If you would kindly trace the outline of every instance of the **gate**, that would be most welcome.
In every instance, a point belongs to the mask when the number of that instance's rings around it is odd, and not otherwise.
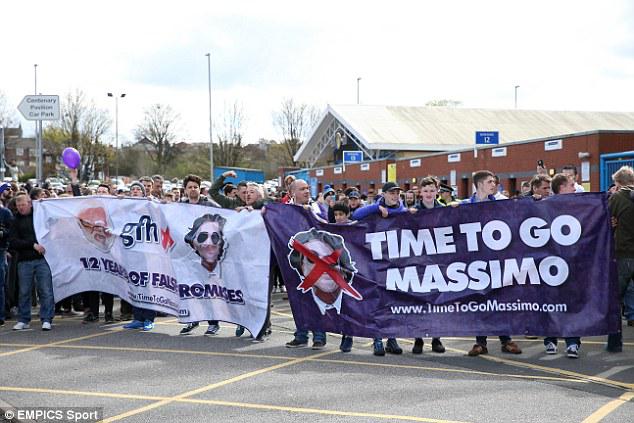
[[[600,156],[600,191],[606,191],[613,182],[611,176],[619,169],[623,166],[629,166],[634,167],[634,151],[628,151],[630,152],[625,152],[606,154]]]

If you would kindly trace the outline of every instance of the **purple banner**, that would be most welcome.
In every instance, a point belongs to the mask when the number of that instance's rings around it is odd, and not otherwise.
[[[540,201],[530,199],[489,202],[434,209],[385,218],[374,216],[357,223],[346,225],[320,223],[309,211],[297,206],[276,204],[268,205],[264,217],[274,252],[282,272],[297,328],[367,337],[401,337],[491,335],[594,336],[616,331],[620,323],[617,284],[607,198],[602,193],[559,195]]]

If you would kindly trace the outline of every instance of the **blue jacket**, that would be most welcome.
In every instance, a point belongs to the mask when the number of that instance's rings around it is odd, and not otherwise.
[[[390,207],[385,205],[384,198],[381,198],[378,202],[362,207],[358,209],[353,213],[352,218],[354,220],[360,220],[364,219],[369,216],[375,214],[380,214],[379,205],[385,207],[388,211],[388,216],[399,215],[397,214],[407,213],[408,210],[400,199],[398,205]]]

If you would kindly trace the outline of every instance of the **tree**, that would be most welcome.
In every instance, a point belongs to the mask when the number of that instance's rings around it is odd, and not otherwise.
[[[174,152],[172,148],[172,144],[176,138],[180,117],[169,105],[154,104],[149,108],[145,110],[144,119],[143,123],[138,126],[136,130],[136,137],[140,140],[145,138],[153,144],[155,150],[149,150],[148,153],[157,165],[157,169],[159,173],[164,173],[167,165],[174,159]]]
[[[225,104],[222,123],[222,127],[217,136],[219,143],[214,145],[214,164],[219,166],[236,167],[240,165],[243,146],[242,145],[243,138],[242,127],[244,120],[244,115],[242,106],[236,101],[229,107]]]
[[[440,99],[436,100],[432,100],[428,101],[425,105],[429,107],[454,107],[452,108],[458,107],[462,105],[462,102],[460,101],[448,99]]]
[[[58,149],[52,153],[56,155],[61,154],[62,149],[66,147],[72,147],[77,149],[82,157],[81,170],[82,181],[91,179],[95,171],[95,166],[99,163],[102,168],[108,153],[106,146],[102,144],[102,139],[105,133],[110,129],[111,123],[108,112],[97,108],[93,100],[88,100],[82,90],[77,90],[73,93],[67,94],[61,105],[61,120],[51,124],[44,129],[43,138],[49,142],[50,148]]]
[[[294,158],[308,132],[316,124],[319,117],[319,112],[315,107],[304,104],[296,104],[292,98],[283,100],[281,106],[281,110],[274,114],[274,122],[281,132],[283,136],[282,142],[286,155],[284,163],[288,165],[294,164]]]
[[[0,90],[0,127],[10,127],[16,125],[18,121],[16,117],[15,113],[12,108],[8,106],[7,99],[4,93]]]

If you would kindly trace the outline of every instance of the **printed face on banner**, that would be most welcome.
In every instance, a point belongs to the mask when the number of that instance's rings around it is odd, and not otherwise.
[[[201,258],[201,265],[209,271],[214,271],[218,263],[221,262],[227,247],[223,233],[223,229],[226,222],[225,218],[217,214],[205,214],[195,220],[190,230],[185,236],[185,242],[192,247]]]
[[[341,236],[312,228],[308,231],[296,233],[288,243],[290,251],[288,258],[291,266],[298,274],[301,282],[296,289],[304,293],[310,292],[323,315],[329,309],[333,308],[340,313],[343,292],[357,300],[363,300],[362,295],[351,285],[357,270],[345,245],[345,241]]]
[[[105,207],[100,203],[95,202],[90,204],[79,212],[77,216],[77,221],[81,229],[85,239],[101,251],[106,252],[110,251],[115,239],[111,232],[112,225],[106,211]]]

